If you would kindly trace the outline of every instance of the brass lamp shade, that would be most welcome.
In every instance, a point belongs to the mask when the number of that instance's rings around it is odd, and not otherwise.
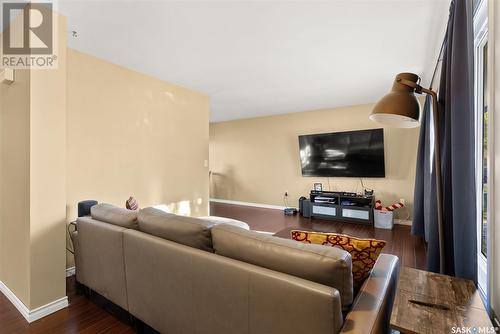
[[[415,88],[409,86],[401,83],[401,80],[407,80],[417,84],[419,78],[416,74],[410,73],[401,73],[396,76],[391,92],[384,96],[375,106],[369,118],[373,121],[389,126],[401,128],[412,128],[420,126],[420,104],[415,95]]]

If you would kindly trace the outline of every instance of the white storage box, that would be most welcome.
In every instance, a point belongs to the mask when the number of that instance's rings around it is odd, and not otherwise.
[[[390,229],[392,229],[394,224],[393,217],[394,214],[393,211],[387,211],[375,210],[374,208],[374,222],[375,228]]]

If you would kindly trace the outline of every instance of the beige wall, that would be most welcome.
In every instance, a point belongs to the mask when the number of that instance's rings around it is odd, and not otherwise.
[[[135,196],[142,207],[153,205],[163,205],[173,212],[195,216],[208,214],[208,131],[209,101],[207,96],[66,48],[65,41],[65,20],[61,16],[59,24],[59,66],[57,70],[16,71],[16,82],[11,85],[0,84],[0,278],[30,310],[65,296],[65,267],[74,265],[72,257],[65,255],[66,239],[66,222],[74,220],[77,214],[77,202],[86,199],[95,199],[123,206],[129,195]]]
[[[60,38],[59,69],[49,71],[16,71],[16,81],[11,85],[0,85],[0,278],[28,308],[32,309],[65,296],[65,268],[73,265],[72,256],[65,256],[66,236],[65,222],[76,218],[77,201],[90,198],[123,206],[129,195],[136,196],[142,207],[162,204],[171,211],[195,216],[208,214],[208,124],[209,102],[207,96],[112,64],[69,49],[67,66],[63,27]]]
[[[207,96],[113,64],[68,48],[67,151],[67,220],[72,221],[77,215],[77,201],[92,199],[122,206],[130,194],[137,198],[141,207],[163,204],[168,206],[172,211],[195,216],[206,215],[208,211],[208,164],[208,133],[209,101]],[[68,255],[68,267],[73,265],[72,257]]]
[[[30,125],[30,237],[31,242],[30,253],[31,262],[30,275],[30,286],[31,294],[30,307],[35,308],[66,296],[65,248],[66,244],[65,232],[66,204],[66,64],[66,39],[65,18],[59,17],[58,60],[58,70],[35,70],[31,72]]]
[[[1,184],[0,243],[0,279],[30,310],[62,298],[66,295],[65,282],[65,211],[66,181],[65,136],[66,88],[65,45],[66,25],[65,18],[56,14],[54,18],[59,25],[58,54],[59,67],[55,70],[15,70],[16,80],[10,85],[0,83],[0,136],[1,156],[0,179]]]
[[[298,135],[375,128],[381,127],[367,119],[373,105],[360,105],[329,110],[311,111],[274,116],[216,123],[210,124],[210,146],[211,198],[284,206],[283,195],[286,190],[289,194],[289,205],[296,207],[299,196],[308,196],[314,182],[322,182],[324,190],[347,191],[361,191],[360,178],[338,178],[302,177],[299,158]],[[384,132],[385,143],[386,178],[363,178],[364,185],[375,190],[376,197],[389,204],[401,198],[405,199],[412,209],[417,145],[419,129],[396,129],[386,128]],[[408,211],[399,212],[401,218],[407,218]]]
[[[208,214],[208,124],[209,102],[205,95],[123,68],[73,50],[68,50],[67,65],[64,39],[61,35],[60,40],[59,69],[55,71],[16,71],[16,82],[11,85],[0,84],[0,206],[0,281],[7,285],[26,306],[32,309],[65,296],[65,268],[73,265],[72,256],[65,256],[65,222],[76,218],[78,201],[90,198],[123,206],[129,195],[136,196],[142,207],[162,204],[171,211],[195,216]]]
[[[29,305],[30,299],[30,278],[29,274],[30,266],[30,161],[30,70],[16,71],[16,81],[10,85],[0,83],[0,145],[1,149],[0,188],[0,281],[7,285],[25,305]]]

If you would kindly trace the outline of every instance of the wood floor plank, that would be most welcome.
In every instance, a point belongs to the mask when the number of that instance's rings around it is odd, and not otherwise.
[[[210,214],[214,216],[218,216],[236,219],[248,223],[251,229],[254,230],[276,233],[287,228],[303,229],[330,232],[340,233],[362,238],[374,238],[384,240],[388,243],[381,252],[395,255],[399,257],[402,266],[425,270],[426,264],[426,251],[425,242],[419,237],[411,235],[410,230],[410,226],[400,225],[395,225],[392,230],[376,229],[372,227],[359,224],[337,222],[330,220],[307,218],[298,215],[292,216],[287,216],[280,210],[245,206],[222,203],[210,202]]]
[[[25,320],[17,310],[4,295],[0,293],[0,334],[37,334],[80,333],[124,333],[122,334],[134,333],[133,327],[109,313],[103,308],[89,299],[76,293],[74,276],[67,279],[67,293],[69,301],[69,307],[29,324]]]

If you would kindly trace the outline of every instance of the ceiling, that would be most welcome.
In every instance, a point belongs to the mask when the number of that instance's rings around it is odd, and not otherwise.
[[[214,122],[375,102],[382,95],[390,89],[395,74],[406,70],[421,75],[423,84],[429,83],[444,35],[448,16],[449,0],[417,0],[272,1],[74,1],[59,1],[57,9],[68,17],[68,30],[77,30],[78,38],[69,37],[69,46],[135,70],[209,94],[211,101],[211,121]]]

